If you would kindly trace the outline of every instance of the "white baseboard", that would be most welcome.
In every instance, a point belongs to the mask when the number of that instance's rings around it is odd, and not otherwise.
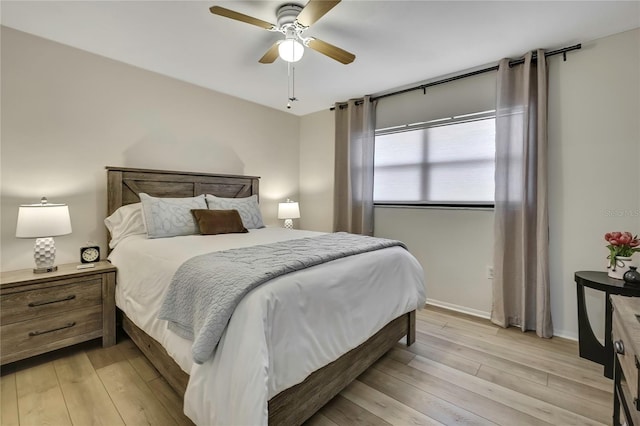
[[[575,332],[563,330],[554,330],[554,336],[560,337],[566,339],[576,341],[578,341],[578,336]],[[602,342],[600,343],[604,345],[604,341],[600,341]]]
[[[428,304],[463,313],[482,318],[486,319],[490,319],[490,312],[482,311],[454,304],[448,302],[444,302],[433,299],[428,298],[426,302]],[[561,330],[554,330],[554,336],[567,339],[569,340],[578,341],[578,337],[576,333],[571,331]]]
[[[482,318],[486,319],[490,319],[490,313],[458,305],[446,302],[444,302],[428,298],[426,302],[428,304],[444,308],[463,313]]]

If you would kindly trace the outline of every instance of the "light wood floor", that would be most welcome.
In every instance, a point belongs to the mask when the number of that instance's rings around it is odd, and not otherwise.
[[[429,425],[433,424],[566,425],[611,424],[612,404],[612,382],[602,376],[602,367],[577,356],[577,343],[559,338],[543,340],[530,333],[525,334],[513,329],[499,329],[486,321],[436,308],[431,307],[417,313],[417,342],[409,348],[399,344],[308,421],[308,425]],[[98,340],[3,367],[1,379],[1,425],[157,425],[192,424],[182,413],[180,400],[127,337],[122,336],[115,347],[102,349]]]

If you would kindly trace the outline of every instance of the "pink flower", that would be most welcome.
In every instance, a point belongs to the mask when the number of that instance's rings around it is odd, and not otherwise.
[[[619,257],[631,257],[636,252],[640,252],[640,241],[637,235],[635,237],[630,231],[620,232],[616,231],[616,232],[605,233],[605,239],[608,243],[607,248],[610,252],[609,258],[611,267],[615,266],[616,258]]]
[[[625,233],[618,238],[618,242],[622,245],[629,244],[632,240],[633,238],[631,234],[629,233]]]

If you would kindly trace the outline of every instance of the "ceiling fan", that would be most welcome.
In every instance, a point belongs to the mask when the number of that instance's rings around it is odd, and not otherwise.
[[[286,38],[273,44],[258,62],[265,64],[273,63],[279,56],[287,62],[295,62],[301,59],[304,52],[304,46],[308,47],[335,60],[344,64],[348,64],[354,61],[355,55],[331,44],[313,37],[305,37],[303,33],[342,0],[311,0],[303,7],[296,4],[284,4],[277,9],[277,25],[228,9],[218,6],[214,6],[209,9],[211,13],[260,27],[270,31],[282,33]]]

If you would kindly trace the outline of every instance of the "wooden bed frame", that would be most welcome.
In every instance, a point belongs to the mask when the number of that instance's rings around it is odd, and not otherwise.
[[[393,320],[365,342],[324,367],[314,372],[301,383],[282,391],[268,401],[269,425],[299,425],[309,418],[405,336],[407,345],[411,345],[415,340],[415,310]],[[139,193],[144,192],[155,197],[190,197],[202,194],[211,194],[222,197],[231,198],[247,197],[258,193],[260,178],[252,176],[224,175],[111,167],[107,167],[108,183],[108,216],[123,205],[139,202]],[[126,315],[122,312],[122,324],[125,331],[176,392],[183,398],[189,377],[175,362],[160,344],[137,327]]]

